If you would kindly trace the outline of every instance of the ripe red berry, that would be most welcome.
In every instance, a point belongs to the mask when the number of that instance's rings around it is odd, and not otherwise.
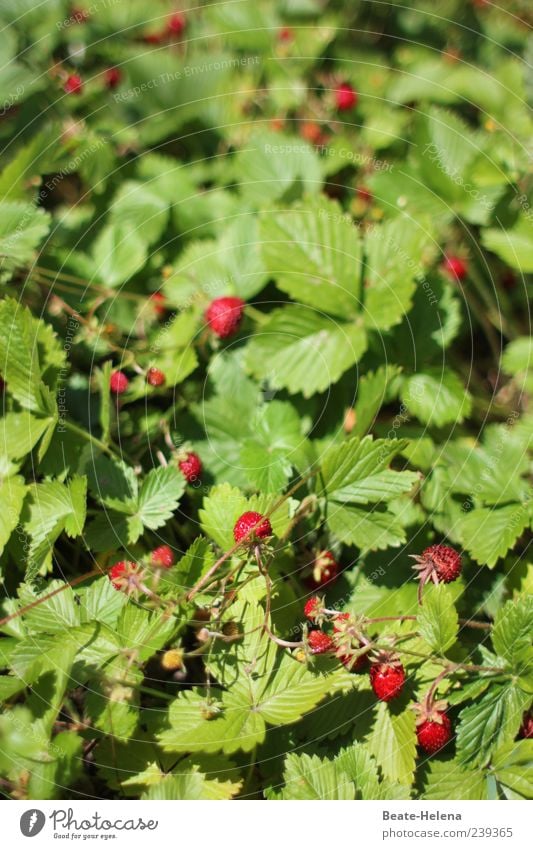
[[[159,316],[164,316],[166,309],[166,300],[165,295],[161,292],[155,292],[150,295],[150,301],[153,307],[155,313]]]
[[[242,319],[245,303],[241,298],[228,296],[215,299],[211,303],[207,309],[205,315],[206,320],[211,330],[220,338],[226,338],[236,333]]]
[[[293,30],[289,27],[283,27],[278,30],[277,37],[280,42],[291,42],[294,38],[294,34]]]
[[[90,16],[87,10],[74,7],[72,10],[70,17],[70,21],[76,24],[82,24],[86,23]]]
[[[358,99],[358,94],[348,82],[343,82],[335,89],[335,100],[336,106],[339,111],[348,111],[356,106]]]
[[[314,621],[319,613],[322,607],[322,599],[318,596],[312,596],[305,604],[304,609],[304,613],[306,617],[312,621]]]
[[[321,654],[335,650],[334,649],[334,644],[332,638],[325,633],[319,630],[309,632],[307,640],[310,652],[313,654]]]
[[[439,751],[452,738],[452,726],[449,717],[444,713],[436,710],[433,714],[434,719],[424,721],[416,727],[416,731],[418,743],[423,750],[429,754],[433,754]]]
[[[117,590],[127,591],[131,587],[136,586],[136,578],[138,570],[137,564],[127,561],[119,561],[112,566],[108,572],[108,576],[114,588]]]
[[[71,94],[81,94],[83,90],[83,82],[80,76],[76,74],[73,74],[68,76],[64,84],[64,92]]]
[[[162,386],[165,382],[165,374],[159,369],[155,367],[150,367],[147,372],[146,378],[149,385],[154,387],[158,387]]]
[[[354,659],[354,654],[348,653],[346,654],[338,655],[339,661],[351,671],[355,672],[360,671],[366,666],[368,659],[368,654],[362,655],[355,660]],[[342,634],[345,629],[342,623],[347,622],[352,617],[348,612],[337,614],[334,621],[334,634]],[[363,644],[358,642],[357,648],[362,648]],[[353,646],[353,638],[351,641]]]
[[[519,732],[519,737],[525,739],[533,739],[533,714],[530,710],[524,713],[522,723]]]
[[[235,524],[233,533],[235,542],[240,542],[253,528],[254,530],[246,539],[247,544],[252,545],[259,540],[264,539],[272,535],[272,527],[269,519],[258,512],[252,511],[248,511],[241,515]]]
[[[379,700],[387,702],[399,696],[405,683],[405,672],[403,666],[399,663],[376,663],[371,666],[370,671],[370,678],[372,689]]]
[[[152,565],[156,567],[168,569],[174,564],[174,554],[171,548],[167,545],[161,545],[152,551],[151,558]]]
[[[202,463],[198,455],[194,452],[186,452],[178,461],[178,466],[188,483],[192,483],[197,480],[198,480],[202,472]]]
[[[122,72],[117,68],[113,67],[106,70],[104,75],[107,88],[112,89],[116,88],[122,80]]]
[[[437,578],[439,582],[448,583],[457,579],[461,573],[462,565],[460,554],[452,547],[440,544],[429,547],[422,552],[422,558],[427,562],[431,562]]]
[[[339,570],[339,566],[332,552],[328,550],[317,552],[313,566],[313,570],[311,578],[311,584],[318,588],[334,580],[338,576]]]
[[[173,37],[178,37],[182,34],[186,27],[186,20],[185,15],[181,12],[174,12],[170,17],[167,23],[166,29],[168,34]]]
[[[123,394],[127,389],[129,385],[129,381],[125,374],[121,371],[117,371],[111,374],[110,381],[110,390],[114,393],[118,395]]]
[[[142,38],[146,44],[152,44],[156,45],[161,44],[164,40],[166,33],[162,32],[155,32],[153,33],[145,34]]]
[[[370,202],[372,198],[372,193],[370,189],[362,185],[356,188],[356,193],[358,198],[366,203]]]
[[[443,270],[453,279],[462,280],[467,276],[468,270],[468,265],[466,261],[457,256],[449,255],[451,256],[446,256],[442,266]]]

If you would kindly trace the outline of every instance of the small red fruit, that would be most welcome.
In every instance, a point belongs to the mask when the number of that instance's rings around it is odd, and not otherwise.
[[[150,367],[147,372],[147,376],[146,377],[148,384],[154,387],[158,387],[162,386],[165,382],[165,374],[159,369],[155,367]]]
[[[247,511],[241,515],[235,524],[233,533],[235,542],[241,542],[246,535],[249,534],[246,540],[246,544],[253,545],[258,541],[266,538],[272,535],[272,527],[269,519],[258,512],[252,511]],[[253,529],[253,533],[248,534]]]
[[[309,632],[307,640],[311,654],[321,654],[333,651],[334,649],[334,644],[332,638],[325,633],[319,630]]]
[[[343,82],[335,89],[335,100],[336,106],[339,111],[347,111],[355,107],[358,101],[358,94],[348,82]]]
[[[108,576],[114,588],[120,591],[127,591],[138,587],[138,565],[129,561],[119,561],[112,566],[108,572]]]
[[[207,309],[205,314],[206,320],[211,330],[220,338],[226,338],[236,333],[242,319],[245,303],[241,298],[229,296],[215,299],[211,303]]]
[[[71,22],[77,24],[82,24],[86,23],[90,16],[87,10],[75,7],[72,10],[70,17]]]
[[[450,255],[445,257],[442,267],[445,273],[453,279],[462,280],[467,276],[468,270],[468,265],[466,261],[457,256]]]
[[[165,295],[161,292],[155,292],[150,295],[150,301],[153,307],[155,313],[159,316],[163,316],[166,311],[166,300]]]
[[[519,737],[523,739],[533,739],[533,714],[530,710],[524,713],[522,723],[519,732]]]
[[[322,142],[323,138],[322,129],[318,123],[310,121],[304,121],[300,127],[300,136],[307,141],[316,145]]]
[[[122,72],[117,68],[113,67],[106,70],[104,75],[107,88],[112,89],[116,88],[122,80]]]
[[[129,385],[129,381],[125,374],[121,371],[117,371],[111,374],[110,381],[110,390],[114,393],[118,395],[123,394],[127,389]]]
[[[152,551],[151,556],[151,561],[153,566],[166,569],[170,568],[174,563],[174,554],[171,548],[167,545],[161,545]]]
[[[181,12],[174,12],[170,17],[167,23],[166,29],[168,34],[173,37],[177,37],[181,36],[186,27],[186,20],[185,15]]]
[[[325,550],[317,553],[313,566],[313,570],[311,578],[311,582],[313,586],[320,587],[336,579],[339,572],[339,566],[330,550]]]
[[[399,696],[405,683],[405,672],[401,663],[374,663],[370,669],[370,678],[372,689],[379,700],[387,702]]]
[[[67,78],[64,84],[64,91],[69,94],[74,94],[78,95],[82,93],[83,89],[83,82],[80,76],[76,74],[70,74]]]
[[[278,30],[277,37],[279,42],[291,42],[294,38],[294,34],[293,30],[289,27],[283,27]]]
[[[304,613],[306,617],[312,621],[314,621],[319,614],[322,607],[322,599],[318,596],[312,596],[305,604],[304,609]]]
[[[356,193],[358,198],[366,203],[370,202],[372,198],[372,193],[370,189],[362,185],[356,189]]]
[[[416,731],[418,743],[423,750],[429,754],[433,754],[439,751],[452,738],[452,727],[450,719],[445,713],[438,711],[434,711],[432,715],[434,719],[424,721],[416,727]]]
[[[192,483],[199,479],[203,468],[202,463],[198,455],[194,452],[187,452],[178,461],[178,466],[188,483]]]

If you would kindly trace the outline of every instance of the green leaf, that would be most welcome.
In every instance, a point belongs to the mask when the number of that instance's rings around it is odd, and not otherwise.
[[[492,771],[499,783],[525,799],[533,799],[533,740],[526,739],[518,741],[514,741],[500,748],[494,753],[491,764]]]
[[[94,275],[107,286],[114,287],[121,285],[128,280],[143,267],[147,259],[148,247],[147,243],[135,228],[130,225],[109,223],[102,230],[93,245],[92,256],[94,268]]]
[[[50,217],[43,209],[38,209],[31,204],[19,202],[0,202],[0,269],[11,271],[32,261],[34,257],[34,252],[42,240],[47,235],[50,225]]]
[[[366,238],[365,246],[366,256],[365,260],[364,309],[365,324],[368,330],[386,330],[396,325],[410,308],[416,287],[416,280],[424,276],[425,269],[433,260],[436,249],[430,220],[425,218],[418,220],[408,215],[371,228]]]
[[[46,364],[46,347],[58,345],[52,332],[41,320],[34,319],[29,309],[22,306],[13,299],[6,299],[0,303],[0,371],[8,386],[8,390],[21,406],[33,412],[48,416],[55,414],[56,408],[55,400],[49,388],[43,380]],[[42,348],[43,340],[46,346],[44,352]]]
[[[414,712],[409,708],[399,714],[393,715],[386,703],[379,703],[376,721],[368,741],[368,749],[375,758],[384,776],[402,784],[410,785],[414,776],[416,751],[415,718]]]
[[[513,682],[503,684],[493,684],[488,692],[461,712],[459,725],[457,729],[457,756],[460,764],[484,765],[488,760],[492,752],[503,743],[510,742],[516,735],[521,724],[523,712],[529,707],[531,696],[523,691]]]
[[[153,530],[163,526],[172,516],[178,505],[185,488],[185,481],[183,476],[175,467],[169,466],[152,469],[145,478],[140,490],[138,502],[138,517],[144,526]]]
[[[241,450],[241,461],[248,477],[257,488],[269,492],[283,489],[288,480],[299,449],[303,442],[301,421],[296,409],[286,402],[273,401],[258,409],[249,424],[253,435],[244,440]]]
[[[455,609],[453,593],[450,587],[443,584],[435,585],[431,584],[424,591],[423,605],[420,609],[417,617],[418,627],[421,635],[432,651],[440,655],[444,655],[456,641],[459,624],[457,613]]]
[[[67,485],[57,481],[47,481],[30,487],[29,520],[25,525],[25,529],[31,538],[26,575],[26,580],[32,581],[43,567],[51,567],[53,545],[63,530],[71,537],[80,536],[84,526],[86,513],[86,477],[75,475]]]
[[[368,436],[360,440],[356,437],[340,445],[334,446],[327,451],[322,462],[321,481],[328,498],[340,503],[365,504],[390,500],[403,493],[409,491],[418,480],[418,476],[411,472],[396,472],[387,468],[390,462],[407,444],[405,440],[375,440]]]
[[[506,554],[529,524],[529,515],[526,506],[519,504],[511,504],[506,506],[491,508],[476,508],[469,512],[460,522],[460,531],[464,546],[472,557],[481,564],[485,564],[491,568],[495,566],[498,560]]]
[[[268,271],[280,289],[290,295],[293,300],[343,318],[355,316],[361,311],[360,288],[362,261],[361,245],[357,229],[350,218],[344,214],[339,204],[330,200],[322,199],[319,201],[308,201],[303,205],[290,210],[270,211],[263,216],[260,233],[264,260]]]
[[[430,800],[472,800],[487,800],[487,792],[486,779],[483,771],[476,769],[468,769],[462,766],[456,761],[442,761],[431,758],[429,765],[429,771],[425,779],[424,786],[423,798]]]
[[[368,511],[348,505],[344,506],[334,502],[328,511],[327,522],[330,529],[343,543],[355,545],[365,552],[385,549],[389,547],[398,547],[404,543],[406,538],[405,531],[399,520],[392,512],[379,510],[374,507]]]
[[[302,192],[316,193],[321,190],[322,181],[319,160],[311,147],[300,139],[264,132],[252,136],[244,149],[239,152],[234,161],[234,172],[244,198],[263,207],[266,202],[283,197],[296,183],[301,184]]]
[[[270,386],[277,389],[286,388],[292,393],[300,392],[307,398],[337,382],[344,372],[358,361],[367,347],[366,333],[359,322],[343,323],[304,306],[291,305],[272,312],[267,321],[249,343],[247,351],[247,365],[256,378],[268,380]]]
[[[150,245],[157,241],[162,235],[167,224],[169,213],[169,206],[166,200],[142,183],[131,180],[125,180],[121,185],[110,206],[110,216],[112,223],[126,232],[131,231],[140,241]]]
[[[458,377],[452,372],[447,369],[427,369],[424,373],[415,375],[406,379],[402,388],[402,401],[411,413],[417,417],[423,424],[440,427],[450,423],[460,423],[470,414],[472,401],[469,394]]]
[[[48,428],[55,424],[55,420],[51,418],[36,418],[30,412],[24,411],[20,413],[10,412],[0,420],[0,454],[5,456],[5,462],[23,458],[33,449]]]
[[[374,423],[377,414],[387,399],[389,385],[400,373],[400,367],[389,365],[379,367],[375,372],[368,372],[360,378],[357,388],[357,398],[355,406],[356,422],[352,432],[354,436],[364,437]]]
[[[27,489],[24,479],[20,476],[16,476],[0,482],[0,554],[1,554],[14,529],[17,527],[22,507]]]
[[[482,244],[489,250],[496,254],[510,267],[525,273],[533,273],[533,237],[531,231],[531,222],[526,216],[522,216],[511,230],[493,229],[485,229],[481,235]]]
[[[321,758],[315,755],[289,753],[285,759],[284,772],[284,779],[285,785],[282,791],[281,798],[285,800],[355,800],[355,788],[353,783],[336,761]]]
[[[504,606],[500,608],[496,616],[492,632],[492,643],[497,654],[507,660],[516,672],[520,675],[520,667],[532,658],[533,654],[532,646],[533,632],[533,596],[524,596],[514,600],[508,600]]]

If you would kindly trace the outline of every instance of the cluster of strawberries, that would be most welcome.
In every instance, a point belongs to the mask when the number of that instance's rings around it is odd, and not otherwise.
[[[405,683],[405,670],[397,654],[392,651],[374,650],[372,641],[365,635],[366,617],[359,617],[325,608],[323,597],[313,596],[305,603],[304,614],[315,627],[307,633],[306,643],[308,651],[314,655],[329,653],[333,654],[351,671],[361,671],[368,667],[371,686],[377,698],[381,701],[388,702],[400,695]],[[452,727],[443,702],[436,702],[431,693],[422,703],[413,706],[417,714],[417,736],[419,744],[424,751],[431,754],[437,751],[451,739]],[[457,579],[461,571],[461,558],[459,553],[449,546],[433,545],[423,551],[422,555],[414,557],[421,587],[429,581],[448,583]],[[333,624],[333,634],[328,633],[322,628],[327,621]],[[319,562],[327,555],[332,558],[331,552],[322,552]]]
[[[241,298],[229,296],[215,299],[209,305],[205,313],[206,323],[215,336],[221,339],[227,338],[233,335],[238,331],[243,315],[245,303]],[[124,394],[129,388],[129,379],[123,371],[115,370],[110,378],[110,390],[117,396]],[[156,367],[150,367],[146,372],[146,382],[155,389],[165,385],[166,377],[163,371]],[[164,294],[157,292],[150,297],[157,315],[161,315],[165,312]]]
[[[186,16],[180,11],[175,11],[168,18],[163,29],[143,36],[142,40],[147,44],[162,44],[175,41],[181,37],[187,26]],[[78,74],[69,74],[64,81],[63,90],[68,94],[81,95],[84,88],[83,78]],[[119,85],[122,79],[122,73],[116,66],[104,70],[103,77],[105,86],[109,89],[114,89]],[[70,16],[70,21],[75,24],[82,25],[88,22],[90,15],[86,9],[74,8]]]

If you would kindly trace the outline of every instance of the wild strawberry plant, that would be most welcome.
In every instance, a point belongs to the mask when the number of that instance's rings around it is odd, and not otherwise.
[[[309,1],[206,4],[188,12],[169,3],[145,4],[4,1],[0,10],[5,103],[2,109],[0,368],[3,404],[0,426],[1,663],[0,774],[2,792],[14,798],[519,799],[532,798],[533,600],[531,456],[533,374],[528,306],[533,268],[532,195],[527,149],[532,129],[524,48],[528,11],[449,0],[441,20],[430,3],[354,4]]]

